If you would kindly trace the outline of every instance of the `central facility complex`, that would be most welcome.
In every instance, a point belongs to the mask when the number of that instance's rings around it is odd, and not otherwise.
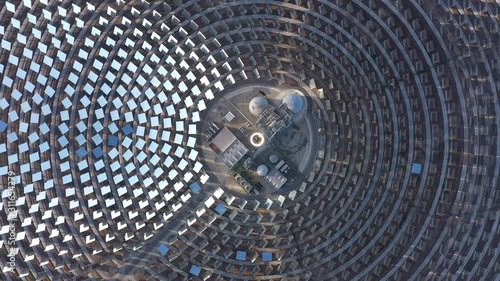
[[[291,85],[274,85],[266,82],[256,81],[245,86],[232,89],[228,88],[213,106],[204,112],[200,130],[203,134],[202,144],[206,144],[212,151],[204,150],[201,154],[201,158],[213,179],[217,179],[223,188],[229,191],[246,194],[261,195],[274,193],[284,186],[289,190],[301,184],[304,177],[314,162],[316,152],[311,144],[316,140],[308,138],[316,136],[313,131],[316,126],[309,126],[316,121],[305,119],[312,119],[312,109],[307,107],[306,96],[299,90],[285,89]],[[301,158],[295,158],[287,151],[291,146],[297,150],[293,155],[301,155]]]

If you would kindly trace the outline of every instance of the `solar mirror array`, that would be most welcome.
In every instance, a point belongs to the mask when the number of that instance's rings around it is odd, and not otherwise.
[[[12,0],[0,2],[0,222],[0,263],[2,280],[192,280],[500,280],[500,4],[493,0],[329,0],[237,1],[216,0],[126,1]],[[283,188],[271,193],[241,195],[222,184],[214,184],[210,166],[199,156],[209,149],[202,144],[205,134],[200,130],[209,110],[225,94],[249,83],[265,84],[274,89],[291,86],[302,89],[313,121],[317,154],[294,188]],[[303,108],[301,99],[285,98],[293,115]],[[238,122],[238,111],[220,112],[227,122]],[[243,135],[250,126],[228,134]],[[283,179],[286,174],[275,169],[270,171]],[[259,174],[268,174],[268,168],[260,166]],[[254,151],[238,141],[250,154]]]

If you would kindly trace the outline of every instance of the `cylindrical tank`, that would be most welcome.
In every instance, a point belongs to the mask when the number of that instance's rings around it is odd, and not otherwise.
[[[258,166],[257,170],[257,174],[260,176],[266,176],[268,172],[268,169],[266,165],[261,165],[259,166]]]
[[[249,104],[249,110],[251,114],[255,116],[259,116],[269,106],[269,102],[264,97],[258,96],[252,99]]]
[[[275,154],[271,154],[269,157],[269,161],[274,164],[278,162],[279,160],[278,156]]]

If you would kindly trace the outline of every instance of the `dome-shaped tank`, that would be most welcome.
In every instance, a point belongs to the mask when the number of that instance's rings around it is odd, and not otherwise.
[[[302,98],[298,95],[292,93],[285,96],[282,101],[291,112],[295,114],[299,113],[302,110],[303,104]]]
[[[257,174],[260,176],[266,176],[268,172],[268,167],[265,165],[261,165],[259,166],[258,166],[257,170]]]
[[[279,159],[277,155],[275,154],[271,154],[269,157],[269,161],[274,164],[278,162]]]
[[[269,102],[264,97],[258,96],[256,97],[255,97],[250,101],[249,106],[250,113],[255,116],[259,116],[269,105]]]

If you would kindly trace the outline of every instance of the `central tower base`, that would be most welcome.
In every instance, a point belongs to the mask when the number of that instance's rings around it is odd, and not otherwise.
[[[313,118],[311,106],[305,90],[295,86],[285,84],[281,85],[272,81],[253,80],[236,84],[220,93],[210,102],[202,117],[202,121],[199,126],[201,150],[200,158],[213,183],[218,185],[235,196],[251,198],[264,198],[289,192],[302,184],[312,168],[318,153],[318,141],[316,137],[317,128]]]

